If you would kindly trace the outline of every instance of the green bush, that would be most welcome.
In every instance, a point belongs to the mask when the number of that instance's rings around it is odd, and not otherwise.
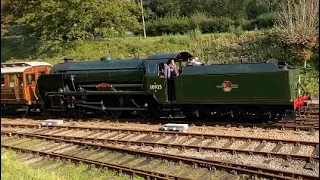
[[[228,32],[231,26],[233,26],[235,23],[235,21],[230,18],[224,17],[220,17],[222,18],[211,18],[206,20],[202,22],[201,23],[200,28],[201,26],[201,31],[204,33],[221,32]]]
[[[310,68],[302,69],[301,75],[302,74],[301,82],[304,87],[306,91],[312,95],[314,99],[318,99],[319,97],[319,71],[314,70],[312,67],[308,67]]]
[[[161,18],[154,21],[147,22],[146,25],[147,35],[150,36],[159,36],[165,34],[184,34],[198,28],[204,33],[221,32],[228,32],[231,26],[237,26],[241,26],[238,21],[238,25],[237,25],[235,21],[230,18],[225,17],[217,18],[207,18],[204,16],[199,17],[197,16],[198,17],[193,17],[189,18],[185,17],[180,18],[170,17]]]
[[[273,12],[271,13],[266,13],[262,14],[255,19],[253,23],[254,25],[260,29],[266,28],[270,28],[273,27],[278,17],[277,13]]]
[[[185,17],[180,18],[168,17],[164,17],[166,18],[162,18],[152,21],[146,23],[146,27],[147,35],[150,36],[159,36],[165,34],[183,34],[195,28],[195,26],[194,25],[190,23],[190,19]]]
[[[245,19],[241,18],[242,19],[236,19],[235,22],[235,27],[240,27],[244,30],[252,30],[255,29],[251,27],[251,25],[252,21],[250,20]]]

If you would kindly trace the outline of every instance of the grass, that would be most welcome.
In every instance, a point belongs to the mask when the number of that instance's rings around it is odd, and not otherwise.
[[[21,159],[21,155],[18,154],[13,151],[1,149],[1,178],[4,180],[85,180],[90,179],[95,180],[106,179],[125,180],[129,179],[129,175],[122,175],[118,176],[115,171],[108,170],[106,171],[101,171],[100,169],[94,168],[89,169],[87,165],[84,164],[76,165],[72,163],[66,163],[59,167],[53,169],[49,169],[50,164],[60,163],[62,162],[55,162],[51,159],[47,159],[34,163],[30,165],[27,165],[17,159]],[[144,179],[136,176],[133,179],[137,180]]]
[[[1,43],[1,58],[2,62],[9,61],[24,61],[34,59],[48,62],[55,64],[62,61],[65,56],[72,57],[79,61],[90,60],[95,60],[99,59],[103,56],[110,56],[114,59],[121,59],[139,57],[146,57],[152,53],[167,52],[172,52],[187,51],[199,57],[204,61],[209,62],[218,62],[229,61],[233,59],[238,59],[243,57],[232,57],[237,54],[231,51],[238,51],[238,43],[243,43],[248,42],[254,38],[264,34],[260,31],[253,31],[247,32],[240,36],[232,33],[201,34],[196,32],[183,35],[168,35],[144,38],[140,37],[112,38],[101,40],[72,42],[65,44],[56,44],[54,43],[42,45],[47,48],[40,47],[34,39],[19,37],[3,37]],[[244,57],[253,60],[256,58]]]

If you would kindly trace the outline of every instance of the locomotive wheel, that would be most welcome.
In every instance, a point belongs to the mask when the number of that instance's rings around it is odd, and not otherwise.
[[[111,98],[104,102],[104,105],[106,108],[111,107],[123,107],[123,98],[121,97],[114,97],[116,98]],[[116,119],[120,117],[122,113],[122,110],[106,110],[104,115],[103,118]]]

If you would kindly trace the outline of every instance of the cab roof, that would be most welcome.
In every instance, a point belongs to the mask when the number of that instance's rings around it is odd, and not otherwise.
[[[190,58],[193,57],[190,53],[186,52],[173,52],[171,53],[159,53],[150,55],[146,60],[168,60],[172,59],[186,61]]]

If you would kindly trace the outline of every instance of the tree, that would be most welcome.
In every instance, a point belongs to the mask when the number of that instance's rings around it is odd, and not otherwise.
[[[3,36],[7,31],[7,27],[9,22],[11,21],[12,17],[11,15],[7,14],[4,12],[4,8],[6,5],[7,1],[3,0],[1,2],[1,36]]]
[[[34,28],[35,35],[42,40],[60,40],[92,39],[96,36],[102,36],[106,37],[115,36],[122,36],[129,30],[134,30],[135,28],[139,28],[138,18],[140,15],[140,10],[138,5],[135,1],[119,0],[88,0],[84,1],[80,0],[37,0],[40,1],[34,9],[34,11],[27,11],[22,18],[18,19],[20,23],[29,25]]]
[[[28,10],[32,11],[32,7],[35,5],[37,0],[2,0],[1,3],[1,35],[3,36],[8,30],[9,25],[16,24],[16,22],[15,21],[23,16],[23,14],[27,12]]]
[[[287,44],[294,46],[297,54],[300,59],[304,62],[304,66],[306,68],[307,62],[318,48],[319,44],[319,35],[318,37],[319,29],[319,0],[288,0],[280,6],[279,19],[277,23],[277,29],[279,29],[281,34],[280,35],[281,40]]]

